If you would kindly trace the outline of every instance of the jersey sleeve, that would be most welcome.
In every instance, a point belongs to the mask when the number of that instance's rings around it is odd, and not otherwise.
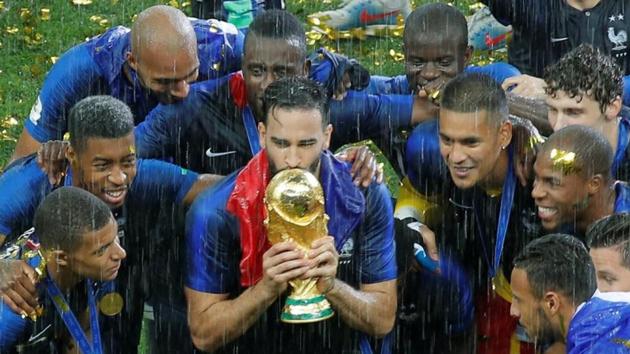
[[[367,189],[366,202],[366,212],[364,222],[360,231],[363,233],[361,240],[362,244],[360,248],[361,270],[361,283],[366,284],[382,282],[397,278],[397,267],[395,253],[394,230],[393,213],[390,194],[384,185],[373,184]]]
[[[0,176],[0,234],[7,235],[23,231],[18,229],[30,227],[36,209],[40,202],[51,189],[50,185],[45,175],[38,167],[33,156],[29,156],[17,162]]]
[[[377,140],[383,136],[388,136],[397,129],[410,126],[413,106],[413,97],[409,95],[372,95],[354,91],[350,91],[346,97],[341,101],[332,100],[330,104],[330,117],[338,140],[347,142],[363,140],[369,138]]]
[[[198,178],[198,174],[181,167],[166,162],[155,160],[144,160],[140,159],[137,163],[137,173],[130,190],[130,194],[139,204],[148,206],[155,205],[166,202],[181,204],[184,198]]]
[[[193,122],[208,114],[209,107],[213,102],[217,89],[227,81],[228,76],[219,79],[209,80],[191,85],[190,93],[183,101],[169,105],[160,104],[150,112],[142,123],[135,127],[134,131],[137,155],[141,158],[152,158],[170,161],[178,155],[179,142],[186,139],[184,135]]]
[[[372,75],[370,78],[370,82],[368,86],[364,92],[371,94],[397,94],[404,95],[412,93],[409,88],[406,76],[402,75],[391,77]]]
[[[86,45],[80,45],[70,49],[55,63],[47,75],[38,97],[32,108],[28,118],[25,122],[25,128],[36,141],[43,142],[56,139],[60,141],[67,130],[67,121],[66,117],[71,107],[80,100],[88,96],[100,93],[104,93],[103,88],[99,88],[101,81],[99,70],[92,58]]]
[[[196,291],[219,294],[231,293],[238,288],[239,273],[240,247],[238,235],[239,230],[237,219],[226,210],[225,206],[231,192],[236,173],[225,178],[219,185],[202,193],[193,204],[186,217],[186,232],[187,266],[185,282],[186,286]]]

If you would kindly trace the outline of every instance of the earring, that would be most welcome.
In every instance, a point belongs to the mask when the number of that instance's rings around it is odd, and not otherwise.
[[[501,146],[501,149],[504,150],[506,149],[506,146]]]

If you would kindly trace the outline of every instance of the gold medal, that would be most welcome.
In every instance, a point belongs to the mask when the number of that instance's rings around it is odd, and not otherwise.
[[[101,312],[105,315],[110,316],[114,316],[120,313],[123,307],[124,301],[122,297],[119,293],[113,292],[102,297],[98,305]]]

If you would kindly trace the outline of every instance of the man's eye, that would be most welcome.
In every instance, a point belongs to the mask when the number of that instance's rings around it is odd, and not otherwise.
[[[262,68],[258,67],[253,67],[255,68],[250,68],[250,70],[251,74],[255,76],[259,76],[263,74],[264,72],[264,70]]]
[[[440,66],[447,66],[451,65],[452,61],[452,60],[448,59],[450,60],[442,60],[439,62]]]

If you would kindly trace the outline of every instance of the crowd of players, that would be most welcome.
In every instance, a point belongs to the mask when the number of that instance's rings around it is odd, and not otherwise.
[[[405,74],[394,77],[371,76],[358,61],[324,50],[307,54],[304,27],[295,16],[283,10],[260,11],[245,30],[222,21],[190,19],[177,9],[157,5],[140,13],[132,28],[116,27],[67,51],[50,70],[26,122],[11,161],[0,177],[0,352],[137,352],[146,308],[153,309],[148,335],[150,352],[304,353],[624,353],[630,349],[630,197],[629,118],[624,102],[624,74],[628,74],[624,1],[493,1],[487,4],[499,21],[512,25],[514,36],[508,63],[472,67],[467,21],[457,8],[439,3],[420,6],[406,17],[403,38]],[[266,238],[264,192],[272,176],[287,168],[303,168],[315,174],[323,187],[329,234],[304,250],[291,241],[270,245]],[[289,280],[312,277],[337,314],[330,320],[306,324],[290,324],[279,321]],[[398,197],[392,200],[375,154],[366,147],[347,148],[335,156],[331,150],[366,139],[372,140],[403,178]]]

